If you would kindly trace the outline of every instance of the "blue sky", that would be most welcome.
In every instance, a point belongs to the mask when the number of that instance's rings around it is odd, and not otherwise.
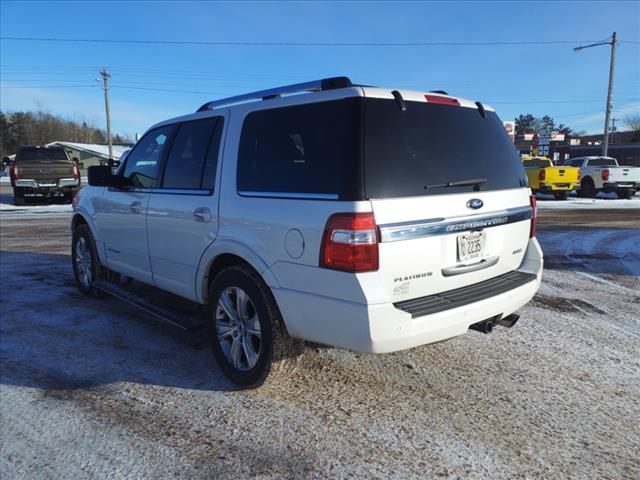
[[[505,121],[521,113],[548,114],[580,131],[601,132],[607,84],[610,49],[604,46],[573,53],[573,44],[508,46],[315,47],[285,46],[189,46],[0,41],[0,106],[3,111],[44,109],[73,118],[83,118],[104,126],[103,94],[94,81],[100,67],[109,67],[112,75],[111,103],[113,131],[127,133],[142,132],[159,120],[193,111],[206,101],[228,95],[329,76],[347,75],[357,83],[424,90],[444,89],[452,94],[492,104]],[[1,2],[0,7],[1,36],[168,40],[279,42],[477,42],[555,40],[602,40],[616,30],[621,41],[640,42],[640,2],[460,2],[456,3],[348,2],[247,2],[243,3],[185,2]],[[622,43],[618,50],[614,95],[614,117],[621,119],[627,114],[640,113],[640,43]]]

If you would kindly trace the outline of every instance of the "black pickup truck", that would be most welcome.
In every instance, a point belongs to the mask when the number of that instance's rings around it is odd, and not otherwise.
[[[16,205],[24,205],[29,199],[64,199],[70,202],[75,194],[79,189],[81,184],[80,172],[77,164],[70,159],[64,148],[58,147],[23,146],[19,150],[10,169],[11,184],[13,188]]]

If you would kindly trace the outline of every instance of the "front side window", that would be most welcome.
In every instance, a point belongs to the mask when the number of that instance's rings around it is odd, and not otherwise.
[[[167,160],[162,184],[162,188],[189,189],[201,189],[210,190],[213,186],[223,120],[220,116],[187,122],[180,125]]]
[[[341,195],[353,185],[354,173],[359,160],[359,106],[357,98],[262,110],[248,114],[244,123],[239,148],[237,178],[237,188],[239,192],[256,192]]]
[[[153,130],[147,133],[138,143],[128,155],[123,176],[126,184],[135,187],[154,187],[159,165],[166,147],[167,141],[174,126],[165,126]]]

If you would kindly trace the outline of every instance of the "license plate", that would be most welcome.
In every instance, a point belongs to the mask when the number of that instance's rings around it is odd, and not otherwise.
[[[486,233],[487,232],[483,231],[457,236],[458,254],[458,261],[463,262],[483,257],[485,255]]]

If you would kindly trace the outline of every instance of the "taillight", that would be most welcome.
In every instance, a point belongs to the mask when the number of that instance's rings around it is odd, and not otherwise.
[[[546,178],[546,173],[545,169],[541,169],[539,172],[539,181],[544,181]]]
[[[580,170],[578,170],[577,177],[577,181],[580,182],[581,176]]]
[[[530,199],[530,205],[532,209],[532,215],[530,229],[530,238],[534,237],[536,233],[537,213],[537,200],[535,196],[531,194]]]
[[[80,172],[78,166],[78,164],[74,162],[73,165],[73,175],[76,180],[78,180],[80,177]]]
[[[328,219],[323,236],[319,262],[321,267],[351,272],[362,272],[379,270],[378,236],[377,229],[373,213],[339,213],[333,215]]]
[[[607,169],[605,169],[601,171],[601,177],[603,181],[608,181],[609,177],[609,170]]]
[[[10,170],[10,178],[14,181],[19,179],[19,172],[18,167],[15,163],[11,165]]]
[[[443,96],[433,95],[425,95],[425,99],[430,103],[434,103],[453,106],[460,106],[458,99]]]

